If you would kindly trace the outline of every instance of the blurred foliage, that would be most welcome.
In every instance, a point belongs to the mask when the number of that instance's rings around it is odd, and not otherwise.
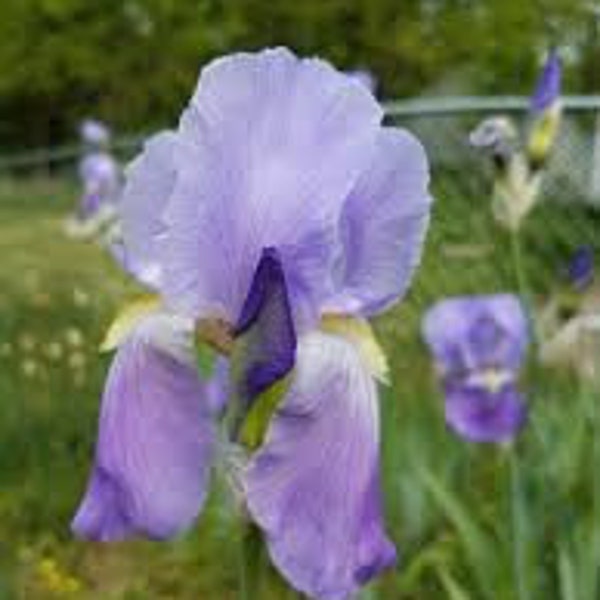
[[[2,150],[52,144],[74,137],[77,120],[90,114],[110,121],[119,131],[132,132],[172,123],[192,90],[199,67],[211,58],[228,52],[284,44],[304,54],[320,54],[343,68],[367,67],[378,75],[383,96],[416,96],[445,82],[464,91],[504,93],[527,92],[542,54],[553,43],[562,47],[569,64],[568,75],[574,89],[587,92],[597,88],[598,18],[589,0],[349,0],[269,0],[97,0],[2,0],[0,7],[0,142]]]

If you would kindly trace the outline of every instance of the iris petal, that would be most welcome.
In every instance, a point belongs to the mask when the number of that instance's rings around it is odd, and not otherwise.
[[[339,337],[313,331],[300,340],[297,366],[289,393],[272,421],[265,443],[252,459],[245,480],[248,504],[252,516],[264,531],[272,559],[282,573],[294,587],[312,597],[328,600],[346,599],[366,582],[395,561],[395,549],[383,530],[380,497],[378,467],[379,421],[376,388],[369,369],[351,343]]]
[[[189,526],[199,513],[206,494],[215,436],[210,408],[204,401],[205,390],[192,365],[181,361],[150,344],[145,336],[135,334],[118,351],[110,371],[103,398],[94,468],[88,489],[72,525],[74,531],[81,537],[98,540],[111,540],[141,534],[154,538],[171,537]]]
[[[315,305],[330,289],[329,269],[341,207],[361,171],[370,160],[382,115],[382,109],[366,89],[320,60],[301,60],[283,48],[252,54],[238,54],[217,61],[204,69],[191,104],[182,117],[178,131],[177,182],[165,216],[168,227],[164,245],[168,252],[167,295],[174,307],[200,318],[218,316],[234,324],[238,318],[263,248],[276,247],[280,252],[295,310],[297,293]]]
[[[494,366],[512,370],[518,369],[523,360],[528,340],[528,322],[523,308],[518,298],[507,293],[493,296],[478,296],[450,298],[439,302],[427,313],[423,325],[423,334],[437,361],[447,373],[452,372],[456,373],[488,367],[490,362],[494,362]]]
[[[257,268],[247,297],[235,330],[238,347],[236,354],[239,358],[237,368],[240,373],[241,394],[245,404],[250,404],[252,400],[266,390],[274,383],[283,377],[293,368],[297,342],[283,269],[277,251],[273,249],[265,249]]]
[[[383,128],[379,135],[375,155],[349,196],[343,211],[340,228],[341,246],[337,264],[337,296],[330,302],[329,311],[358,313],[368,316],[383,310],[401,297],[408,288],[414,271],[420,259],[422,247],[429,220],[431,198],[428,193],[429,173],[426,155],[419,141],[407,132],[397,128]]]
[[[501,389],[493,392],[482,387],[469,386],[453,383],[446,386],[446,420],[449,426],[462,437],[470,441],[479,442],[502,442],[511,440],[525,424],[527,416],[526,406],[513,384],[506,385]]]
[[[175,132],[165,131],[154,136],[147,141],[141,154],[127,169],[127,181],[121,198],[120,209],[122,220],[123,246],[121,253],[123,267],[141,282],[153,289],[159,289],[162,277],[163,263],[159,242],[159,238],[164,229],[162,216],[175,182],[176,174],[173,163],[174,153],[177,143]]]
[[[560,60],[556,51],[551,51],[547,58],[531,99],[531,111],[535,114],[542,112],[551,106],[558,98],[560,94],[562,71]]]

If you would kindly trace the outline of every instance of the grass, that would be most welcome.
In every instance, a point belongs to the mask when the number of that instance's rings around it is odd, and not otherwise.
[[[598,390],[582,390],[570,376],[533,367],[526,372],[523,386],[534,407],[529,427],[517,443],[518,472],[509,449],[468,445],[452,436],[444,426],[442,405],[427,353],[419,337],[419,322],[426,307],[445,295],[515,290],[509,239],[492,224],[486,202],[451,185],[457,174],[443,173],[436,179],[447,183],[438,195],[425,258],[406,302],[374,323],[392,366],[392,385],[382,392],[383,472],[388,529],[401,550],[401,565],[365,590],[364,600],[475,600],[597,600],[600,519],[597,475],[600,453],[595,420]],[[0,181],[0,403],[0,599],[53,599],[231,599],[239,597],[237,531],[225,486],[217,486],[197,527],[183,538],[169,543],[133,542],[104,546],[73,541],[68,525],[85,485],[93,448],[99,397],[108,361],[96,351],[105,327],[119,305],[138,291],[97,247],[66,239],[61,233],[61,221],[77,192],[73,185],[63,180],[34,179],[23,182]],[[596,241],[600,222],[597,215],[548,205],[538,208],[523,232],[525,267],[537,300],[554,290],[558,265],[576,245]],[[263,600],[296,598],[270,570]]]

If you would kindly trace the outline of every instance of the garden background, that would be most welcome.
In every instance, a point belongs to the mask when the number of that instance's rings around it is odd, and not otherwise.
[[[434,214],[423,263],[405,303],[374,323],[391,364],[391,385],[382,391],[383,474],[389,531],[401,550],[400,566],[363,591],[363,600],[538,600],[597,600],[600,596],[600,446],[596,390],[581,385],[573,376],[529,365],[523,387],[536,406],[530,424],[519,441],[522,459],[519,505],[513,505],[508,454],[500,448],[468,445],[445,430],[441,397],[419,329],[424,310],[446,295],[517,290],[508,235],[499,230],[490,213],[490,173],[465,141],[469,131],[483,116],[505,111],[521,119],[525,101],[497,98],[485,107],[472,96],[529,95],[546,50],[555,44],[563,59],[567,111],[557,149],[550,165],[543,199],[521,231],[525,266],[536,302],[560,289],[562,267],[575,248],[588,243],[600,250],[599,194],[594,185],[598,95],[600,88],[600,4],[578,0],[301,0],[239,0],[230,2],[178,0],[3,0],[0,6],[0,492],[0,599],[231,599],[239,597],[239,563],[236,526],[225,486],[217,486],[197,527],[185,537],[169,543],[131,542],[107,547],[73,541],[68,525],[83,490],[93,451],[99,397],[109,358],[97,352],[106,326],[121,303],[138,292],[100,247],[65,238],[60,224],[79,196],[73,151],[49,161],[47,151],[77,143],[77,124],[90,115],[112,124],[123,161],[129,158],[141,136],[174,123],[204,63],[230,51],[284,44],[303,54],[318,54],[344,69],[367,68],[379,79],[378,96],[390,102],[390,118],[420,135],[433,161]],[[267,572],[264,600],[293,598],[274,572]],[[472,97],[468,102],[452,104],[457,97]]]

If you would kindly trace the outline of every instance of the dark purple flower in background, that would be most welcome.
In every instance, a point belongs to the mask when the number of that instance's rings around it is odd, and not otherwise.
[[[554,49],[548,55],[530,101],[531,112],[539,114],[551,108],[559,100],[561,89],[562,70],[559,55]]]
[[[584,290],[591,284],[594,278],[594,248],[588,245],[580,247],[576,250],[566,268],[566,276],[571,285],[578,290]]]
[[[257,449],[250,447],[240,483],[251,519],[262,529],[274,564],[294,587],[312,597],[330,600],[344,599],[395,561],[395,549],[384,530],[379,489],[379,418],[376,380],[381,378],[381,357],[365,319],[386,309],[403,296],[418,262],[430,212],[427,159],[419,142],[404,130],[382,126],[383,111],[370,92],[320,59],[300,60],[284,48],[222,58],[206,67],[177,129],[152,138],[130,169],[122,201],[123,245],[120,256],[126,268],[161,297],[152,311],[126,316],[112,337],[120,342],[104,391],[94,471],[72,528],[82,537],[107,540],[139,535],[165,539],[190,527],[201,510],[214,461],[217,418],[223,409],[223,394],[206,393],[211,384],[232,390],[227,407],[244,421],[267,391],[287,376],[290,381],[268,422],[266,435]],[[194,364],[194,335],[223,353],[224,368],[208,381],[202,381]]]
[[[511,295],[497,295],[451,298],[439,302],[425,316],[423,328],[424,337],[433,355],[439,371],[444,391],[446,420],[450,428],[466,440],[477,442],[501,442],[510,440],[517,434],[526,421],[526,407],[516,386],[519,370],[523,361],[528,343],[528,328],[526,316],[518,298]]]

